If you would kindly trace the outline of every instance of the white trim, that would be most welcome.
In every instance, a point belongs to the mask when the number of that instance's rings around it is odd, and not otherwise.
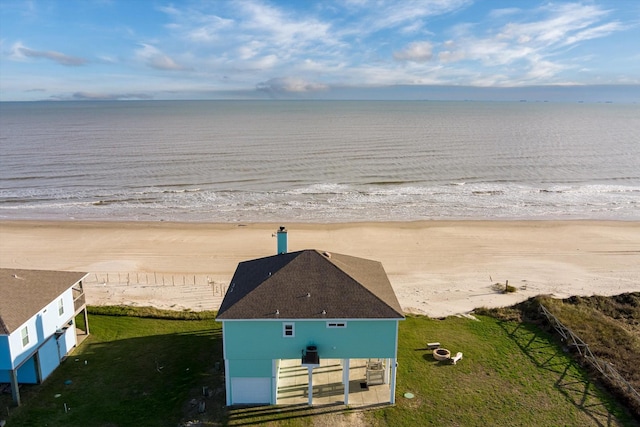
[[[65,311],[64,304],[64,299],[65,298],[61,297],[59,298],[58,299],[58,315],[59,317],[64,315]]]
[[[347,328],[347,322],[345,321],[327,321],[326,323],[326,327],[332,329],[342,329]]]
[[[286,338],[291,338],[295,337],[295,323],[293,322],[283,322],[282,325],[283,337]]]
[[[20,329],[20,333],[21,339],[22,348],[26,348],[29,344],[30,342],[29,333],[29,329],[28,325],[25,325],[24,327]],[[26,343],[25,341],[26,338]]]

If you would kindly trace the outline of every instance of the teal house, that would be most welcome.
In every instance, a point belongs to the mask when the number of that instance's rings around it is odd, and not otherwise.
[[[217,321],[222,321],[227,405],[252,404],[278,404],[278,385],[281,378],[280,366],[285,361],[294,362],[308,370],[308,404],[313,405],[314,369],[319,367],[322,359],[336,360],[343,371],[344,405],[349,404],[349,366],[352,359],[373,359],[382,361],[384,381],[389,384],[388,403],[395,404],[396,365],[399,321],[405,319],[402,310],[381,263],[367,259],[315,250],[287,251],[287,230],[281,226],[278,232],[278,250],[276,255],[242,262],[238,265],[217,316]]]

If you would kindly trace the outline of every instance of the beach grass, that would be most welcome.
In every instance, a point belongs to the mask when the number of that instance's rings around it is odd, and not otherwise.
[[[640,390],[640,292],[633,292],[610,297],[595,296],[587,297],[573,297],[562,300],[545,297],[538,298],[565,326],[569,328],[586,343],[594,356],[614,367],[619,374],[636,390]],[[640,417],[640,404],[631,392],[627,385],[602,376],[602,380]]]
[[[342,407],[297,407],[273,409],[239,408],[224,408],[224,379],[216,364],[222,360],[221,327],[212,320],[181,320],[162,318],[163,311],[156,311],[153,318],[90,314],[91,336],[41,386],[24,387],[22,407],[10,409],[9,426],[47,425],[52,426],[168,426],[186,425],[189,420],[199,420],[202,426],[229,425],[306,426],[312,421],[321,425],[413,426],[418,425],[582,425],[635,425],[622,407],[592,382],[587,375],[556,343],[553,336],[534,325],[479,315],[477,320],[455,317],[438,320],[420,316],[409,316],[400,325],[396,405],[363,411]],[[437,341],[453,353],[463,352],[463,359],[455,365],[435,360],[425,344]],[[202,401],[206,403],[205,413],[198,413],[198,405]],[[203,398],[203,387],[207,387],[209,397]],[[414,398],[404,397],[410,392]]]

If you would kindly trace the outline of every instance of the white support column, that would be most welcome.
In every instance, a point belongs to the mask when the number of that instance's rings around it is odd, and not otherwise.
[[[349,403],[349,388],[350,366],[350,358],[349,360],[348,358],[343,360],[343,374],[344,396],[344,405],[348,405]]]
[[[390,394],[390,402],[391,404],[395,404],[395,399],[396,377],[396,358],[393,358],[390,360],[391,370]]]
[[[88,336],[90,334],[89,327],[88,318],[88,314],[87,309],[85,304],[83,311],[83,315],[85,330],[85,334]]]
[[[390,368],[391,364],[391,360],[390,358],[386,358],[385,361],[385,368],[383,378],[383,383],[385,384],[389,384],[390,380],[390,372],[391,372]]]
[[[277,403],[278,386],[279,368],[279,360],[277,359],[273,359],[272,362],[272,391],[271,402],[269,402],[273,405],[276,405]]]
[[[308,405],[312,407],[313,399],[313,368],[310,366],[308,366]]]
[[[395,404],[395,397],[397,366],[397,357],[398,341],[399,321],[396,321],[395,344],[394,357],[389,359],[389,368],[391,369],[390,374],[391,375],[390,380],[390,404]]]
[[[226,405],[229,406],[232,404],[231,399],[232,401],[231,388],[231,380],[229,366],[229,361],[227,357],[226,350],[226,346],[227,341],[225,337],[226,333],[225,323],[223,320],[222,325],[222,333],[223,353],[225,380]]]
[[[226,405],[229,406],[232,404],[231,399],[231,379],[229,375],[229,363],[227,359],[224,360],[225,374],[225,383],[226,401]]]

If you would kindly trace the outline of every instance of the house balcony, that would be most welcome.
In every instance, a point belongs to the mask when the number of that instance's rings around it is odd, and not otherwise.
[[[76,313],[83,309],[86,303],[85,295],[81,285],[80,283],[79,288],[75,287],[72,288],[73,293],[74,305],[74,309]]]

